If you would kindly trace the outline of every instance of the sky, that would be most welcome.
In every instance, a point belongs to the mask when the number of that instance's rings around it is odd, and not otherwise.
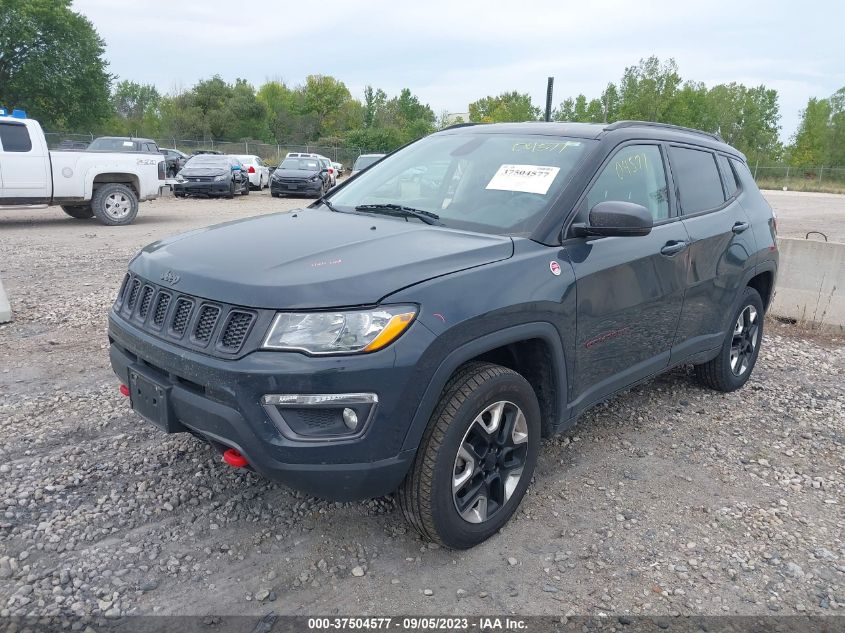
[[[547,76],[555,76],[554,105],[580,93],[596,98],[609,81],[618,82],[625,68],[650,55],[676,59],[682,78],[702,81],[709,86],[732,81],[775,88],[780,93],[781,139],[787,142],[798,127],[800,112],[810,97],[825,98],[845,85],[845,2],[832,0],[751,2],[714,0],[702,2],[632,0],[580,2],[523,0],[514,2],[364,0],[316,2],[282,2],[201,0],[155,1],[74,0],[73,8],[88,17],[104,40],[111,72],[120,78],[153,84],[164,94],[189,89],[196,81],[218,74],[228,81],[243,77],[257,87],[268,80],[282,80],[291,86],[302,83],[308,74],[332,75],[345,83],[354,97],[361,99],[366,84],[385,90],[390,97],[406,86],[437,113],[466,111],[469,103],[485,96],[513,90],[530,93],[536,106],[544,107]]]

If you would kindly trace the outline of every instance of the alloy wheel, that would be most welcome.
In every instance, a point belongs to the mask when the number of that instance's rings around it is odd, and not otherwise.
[[[466,521],[472,523],[484,523],[505,506],[521,480],[528,451],[528,425],[524,414],[518,406],[508,401],[500,401],[488,406],[477,415],[467,430],[460,445],[453,467],[452,485],[453,501],[460,516]]]
[[[131,209],[131,203],[128,197],[118,191],[107,196],[104,201],[104,209],[106,214],[110,217],[116,220],[121,220],[129,214]]]
[[[748,305],[741,312],[735,324],[731,346],[730,363],[732,373],[736,376],[741,376],[746,372],[751,364],[757,346],[759,335],[758,313],[754,305]]]

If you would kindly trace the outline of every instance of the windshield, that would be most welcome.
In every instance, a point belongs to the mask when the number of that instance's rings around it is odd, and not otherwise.
[[[191,167],[215,167],[223,169],[227,169],[231,166],[229,160],[226,156],[204,154],[191,157],[186,164],[186,168]]]
[[[354,211],[357,206],[395,204],[436,214],[444,225],[456,228],[511,235],[528,235],[540,221],[578,163],[595,141],[561,137],[473,133],[437,135],[426,138],[388,157],[350,182],[331,196],[332,205],[342,211]]]
[[[136,147],[135,141],[127,139],[115,138],[97,138],[86,148],[90,151],[110,151],[114,152],[127,151],[135,151]]]
[[[286,158],[279,167],[279,169],[286,170],[299,170],[314,171],[319,170],[319,163],[316,159],[294,158]]]
[[[355,161],[353,169],[357,171],[362,170],[368,167],[383,157],[381,154],[376,156],[359,156]]]

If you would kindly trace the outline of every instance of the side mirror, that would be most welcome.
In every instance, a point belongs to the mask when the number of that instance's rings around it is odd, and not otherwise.
[[[650,212],[643,205],[621,201],[604,201],[593,206],[589,213],[589,224],[580,223],[572,225],[572,233],[577,236],[644,236],[649,234],[653,227],[653,219]]]

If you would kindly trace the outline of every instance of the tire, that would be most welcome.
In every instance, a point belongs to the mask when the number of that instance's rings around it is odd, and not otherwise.
[[[251,190],[251,185],[248,179],[247,179],[243,186],[241,190],[241,195],[246,196],[244,195],[249,195],[249,194]]]
[[[746,287],[742,292],[739,305],[733,313],[730,327],[717,357],[706,363],[695,366],[695,374],[701,384],[717,391],[730,392],[741,388],[748,380],[755,366],[762,341],[764,322],[764,309],[760,295],[754,288]]]
[[[225,199],[232,199],[234,198],[235,190],[235,184],[233,179],[230,183],[230,189],[228,193],[224,194]]]
[[[96,189],[92,198],[91,205],[94,216],[103,224],[109,226],[122,226],[132,224],[138,212],[138,199],[134,191],[128,186],[117,183],[106,183]]]
[[[466,549],[482,542],[497,532],[510,518],[518,507],[533,476],[541,439],[540,411],[536,396],[530,384],[516,372],[501,366],[488,363],[473,362],[460,367],[449,380],[431,417],[410,470],[398,491],[399,505],[408,523],[425,538],[451,548]],[[471,493],[482,481],[493,482],[494,486],[486,490],[482,508],[482,496]],[[496,424],[497,429],[488,429],[481,423]],[[476,459],[471,459],[468,448],[472,448]]]
[[[76,219],[90,219],[94,217],[94,213],[89,203],[88,205],[62,205],[61,208],[67,215]]]

